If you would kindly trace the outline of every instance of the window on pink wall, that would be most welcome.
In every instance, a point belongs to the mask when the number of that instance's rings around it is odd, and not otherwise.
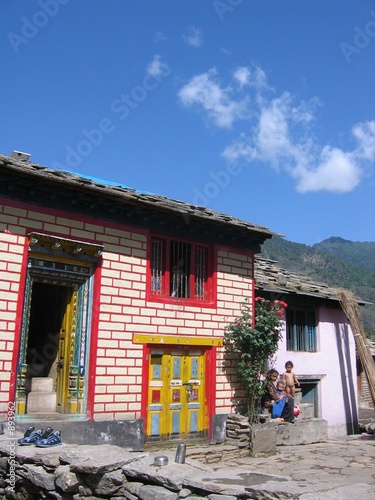
[[[287,351],[294,351],[317,352],[317,338],[316,315],[314,310],[289,306],[286,313]]]
[[[214,296],[212,274],[212,269],[213,265],[212,258],[212,248],[208,245],[161,237],[152,237],[151,242],[150,265],[150,281],[149,285],[151,298],[159,298],[184,301],[211,302]]]

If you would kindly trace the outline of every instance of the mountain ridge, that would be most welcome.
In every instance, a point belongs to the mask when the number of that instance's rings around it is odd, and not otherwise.
[[[360,313],[368,338],[375,340],[375,242],[354,242],[335,236],[311,246],[294,242],[278,237],[268,240],[262,245],[261,256],[276,261],[279,266],[297,274],[322,282],[334,287],[347,289],[353,292],[356,297],[372,304],[360,307]]]

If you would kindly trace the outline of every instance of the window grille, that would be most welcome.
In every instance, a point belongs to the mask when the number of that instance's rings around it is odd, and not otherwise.
[[[151,293],[155,296],[168,296],[176,298],[200,300],[205,301],[209,300],[208,280],[209,280],[209,252],[207,247],[190,243],[154,237],[152,239],[151,262]]]
[[[208,262],[207,248],[196,246],[195,265],[195,297],[200,300],[205,300],[207,297],[207,291],[206,289],[208,273],[207,272],[207,260]]]
[[[163,295],[163,285],[162,287],[163,279],[163,275],[164,271],[163,262],[164,245],[162,240],[154,238],[152,242],[152,255],[151,278],[151,283],[152,293],[158,295]]]
[[[190,278],[190,266],[191,244],[173,241],[170,243],[171,247],[171,257],[170,288],[172,297],[186,298],[190,298],[190,288],[189,284]]]

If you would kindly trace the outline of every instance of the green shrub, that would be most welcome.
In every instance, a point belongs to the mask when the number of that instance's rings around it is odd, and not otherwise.
[[[245,391],[245,402],[250,423],[257,423],[261,400],[263,393],[261,378],[262,369],[266,361],[276,353],[281,336],[282,320],[286,303],[278,300],[271,301],[258,297],[255,300],[255,315],[253,319],[251,308],[245,301],[241,306],[241,315],[225,328],[225,343],[226,349],[237,354],[238,358],[238,366],[237,379]]]

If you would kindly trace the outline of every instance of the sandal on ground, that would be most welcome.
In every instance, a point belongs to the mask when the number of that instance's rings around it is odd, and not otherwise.
[[[40,439],[35,443],[37,447],[41,447],[44,448],[57,446],[62,444],[61,437],[61,432],[59,431],[55,431],[46,438],[42,439]]]
[[[42,438],[43,433],[43,429],[38,429],[40,430],[33,431],[27,436],[26,437],[27,430],[24,437],[19,439],[18,440],[18,444],[23,445],[21,446],[26,446],[34,444],[37,440]]]

